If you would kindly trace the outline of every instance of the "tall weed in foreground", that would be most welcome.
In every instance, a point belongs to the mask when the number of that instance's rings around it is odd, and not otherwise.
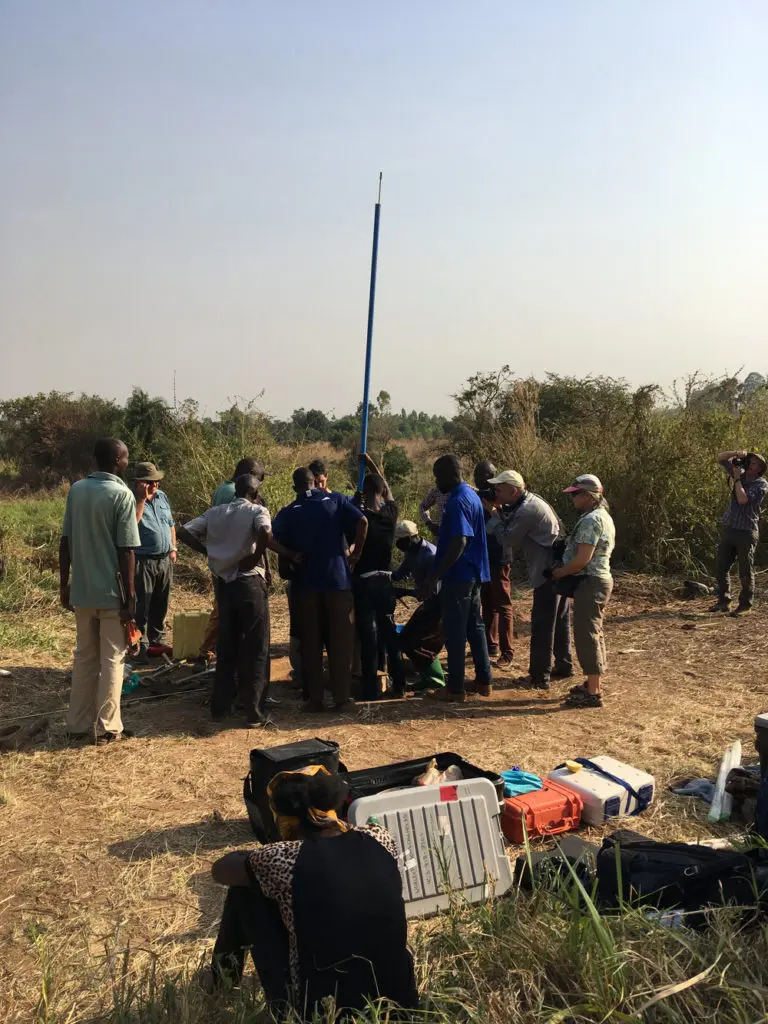
[[[411,935],[423,1008],[406,1019],[427,1024],[555,1024],[614,1021],[629,1024],[697,1024],[708,1019],[723,1024],[755,1024],[764,1019],[768,996],[765,973],[768,951],[768,925],[743,929],[741,911],[729,908],[715,911],[711,928],[705,932],[665,928],[634,909],[603,918],[592,905],[588,894],[568,880],[555,890],[542,888],[473,907],[458,904],[440,918],[412,925]],[[155,955],[138,970],[132,951],[114,952],[94,975],[59,977],[60,962],[42,948],[40,1021],[97,1021],[109,1024],[255,1024],[272,1020],[264,1006],[258,984],[249,976],[241,988],[211,996],[203,991],[191,969],[163,973]],[[394,1024],[393,1008],[377,1003],[353,1017],[355,1024]],[[312,1024],[328,1024],[336,1018],[331,1011],[316,1014]],[[107,1001],[100,1009],[92,1004],[96,991]]]

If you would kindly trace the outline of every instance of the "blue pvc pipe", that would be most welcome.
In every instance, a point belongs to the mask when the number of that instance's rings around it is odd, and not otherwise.
[[[363,456],[367,451],[371,364],[376,284],[378,243],[381,203],[377,202],[375,206],[368,312],[366,350],[360,448],[360,464],[358,484],[358,490],[362,491],[365,474],[365,462]]]

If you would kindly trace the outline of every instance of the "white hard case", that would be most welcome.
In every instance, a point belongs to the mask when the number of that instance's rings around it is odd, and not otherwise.
[[[637,801],[624,787],[585,767],[576,772],[571,772],[566,766],[549,772],[549,777],[575,790],[583,800],[582,824],[599,825],[611,818],[629,816],[637,809]],[[655,781],[653,776],[611,757],[603,755],[589,759],[597,765],[616,777],[622,779],[650,804],[655,794]]]
[[[387,791],[353,801],[347,817],[351,824],[364,825],[373,816],[396,837],[401,853],[399,865],[403,881],[403,894],[407,917],[425,916],[449,907],[451,891],[458,892],[472,904],[505,892],[512,886],[513,875],[501,835],[498,798],[494,785],[487,779],[471,779],[453,783]]]

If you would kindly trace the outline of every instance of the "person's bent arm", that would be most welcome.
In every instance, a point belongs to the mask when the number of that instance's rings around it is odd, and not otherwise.
[[[376,463],[368,453],[363,453],[363,457],[366,465],[372,473],[381,477],[384,483],[384,487],[383,500],[388,502],[394,500],[391,489],[383,473],[382,469],[378,467]]]
[[[503,547],[506,553],[516,554],[520,549],[525,538],[536,525],[534,519],[522,510],[506,521],[498,515],[493,516],[486,528]],[[494,522],[493,530],[489,531],[488,526]]]
[[[71,557],[68,537],[63,535],[60,539],[59,550],[60,599],[61,606],[68,610],[72,610],[70,599],[70,584],[69,584],[71,564]]]
[[[736,458],[742,459],[746,457],[748,453],[745,451],[726,451],[724,452],[720,452],[715,459],[720,464],[731,461],[729,460]]]
[[[734,483],[733,490],[737,500],[738,504],[743,505],[749,504],[750,500],[748,495],[744,488],[740,477],[734,476]]]
[[[147,492],[148,486],[146,481],[137,481],[136,484],[135,496],[136,500],[136,520],[138,524],[141,520],[145,509],[147,498]]]
[[[592,559],[596,549],[595,545],[582,543],[577,546],[576,554],[570,561],[552,572],[552,578],[556,580],[569,575],[580,573],[589,563]]]
[[[275,553],[279,556],[284,557],[296,564],[301,564],[305,558],[303,553],[287,547],[275,539],[272,533],[267,541],[267,548]]]
[[[245,865],[249,855],[249,851],[236,851],[227,854],[217,860],[212,866],[211,871],[213,879],[219,884],[225,886],[248,886],[250,882]]]
[[[433,575],[436,580],[441,579],[460,558],[466,548],[468,538],[465,536],[454,536],[449,542],[444,555],[436,569]]]
[[[178,541],[189,547],[193,550],[207,556],[207,550],[204,544],[194,535],[183,526],[178,529],[176,536]]]
[[[349,557],[349,567],[354,569],[361,556],[367,535],[368,529],[368,522],[367,518],[363,516],[357,521],[356,531],[351,553]]]
[[[118,548],[118,562],[125,599],[125,603],[120,607],[120,618],[124,623],[128,623],[135,617],[136,611],[135,580],[135,548]]]
[[[437,488],[431,488],[419,504],[419,515],[422,521],[432,530],[437,529],[437,525],[432,519],[429,514],[429,510],[436,504],[437,496]]]
[[[265,551],[269,549],[295,563],[301,563],[303,555],[286,547],[275,540],[271,530],[265,526],[258,529],[256,547],[253,553],[244,557],[238,564],[239,570],[246,573],[261,565]]]

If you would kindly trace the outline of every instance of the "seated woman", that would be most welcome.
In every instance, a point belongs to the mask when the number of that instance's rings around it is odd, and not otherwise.
[[[240,982],[246,953],[250,950],[267,999],[273,1012],[289,1007],[310,1020],[316,1003],[327,997],[335,997],[337,1009],[360,1010],[380,997],[410,1010],[418,1006],[412,959],[407,947],[407,929],[395,840],[379,825],[352,827],[336,816],[348,793],[345,782],[322,767],[314,766],[301,771],[280,773],[271,781],[268,792],[283,841],[225,855],[212,866],[214,880],[229,887],[213,956],[213,981]]]

